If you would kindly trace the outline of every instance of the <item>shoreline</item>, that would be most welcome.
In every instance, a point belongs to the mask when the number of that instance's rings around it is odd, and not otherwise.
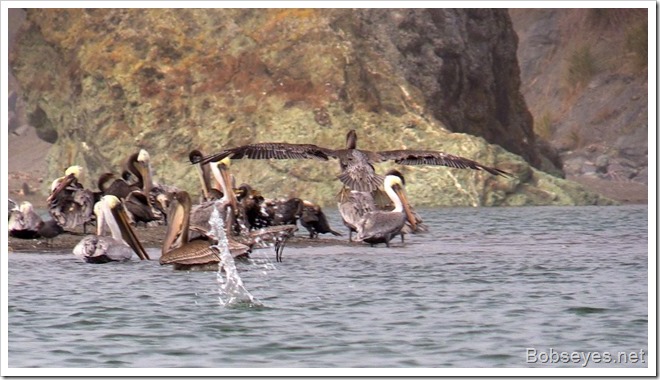
[[[48,241],[47,239],[24,239],[8,237],[8,252],[52,252],[67,251],[71,252],[75,246],[84,236],[93,234],[95,231],[95,226],[87,226],[87,234],[84,234],[81,226],[74,230],[66,232]],[[332,245],[337,246],[352,246],[363,245],[363,243],[357,242],[349,242],[347,235],[336,237],[319,237],[314,239],[310,239],[305,228],[299,229],[295,235],[287,240],[285,247],[295,247],[299,248],[310,247],[316,247]],[[167,226],[141,227],[133,228],[138,238],[145,248],[156,249],[161,249],[163,237],[164,238]],[[268,248],[254,248],[257,249],[270,249]]]

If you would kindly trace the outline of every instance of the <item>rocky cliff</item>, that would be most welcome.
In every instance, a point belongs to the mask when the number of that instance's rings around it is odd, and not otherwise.
[[[53,143],[48,156],[50,177],[57,177],[68,164],[84,165],[93,179],[106,170],[118,172],[123,159],[141,147],[150,151],[158,180],[198,193],[197,179],[187,160],[188,152],[196,147],[206,153],[249,142],[285,141],[341,147],[347,130],[357,128],[360,146],[371,150],[413,148],[440,150],[467,157],[514,173],[514,179],[495,178],[482,172],[431,167],[403,167],[415,205],[597,204],[610,202],[578,185],[547,174],[533,167],[550,167],[536,146],[530,115],[519,90],[520,82],[516,56],[516,37],[506,10],[322,10],[306,9],[230,10],[30,9],[10,55],[11,69],[19,82],[28,119],[42,138]],[[339,188],[336,163],[289,161],[236,161],[233,168],[239,182],[249,182],[269,196],[296,194],[328,205]],[[390,165],[378,166],[381,173]]]
[[[568,178],[580,181],[601,181],[606,187],[626,186],[631,194],[636,192],[645,199],[648,180],[648,13],[646,9],[512,9],[510,12],[514,27],[519,37],[518,59],[521,64],[522,91],[533,116],[535,133],[556,152],[557,160]]]

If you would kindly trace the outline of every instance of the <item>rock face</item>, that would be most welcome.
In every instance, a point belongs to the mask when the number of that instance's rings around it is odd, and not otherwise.
[[[563,164],[562,168],[568,178],[585,177],[616,182],[648,183],[648,79],[647,56],[648,30],[646,9],[518,9],[509,11],[520,39],[518,57],[521,67],[522,89],[535,120],[535,131],[556,150]]]
[[[345,133],[352,128],[358,130],[359,147],[375,150],[414,148],[440,150],[470,158],[515,174],[513,179],[495,178],[482,172],[430,167],[403,167],[415,205],[601,204],[610,202],[571,183],[534,169],[546,162],[535,145],[530,116],[518,88],[520,84],[515,54],[516,39],[506,10],[393,10],[235,9],[213,10],[187,9],[30,9],[9,60],[14,74],[20,83],[29,120],[44,140],[55,142],[48,157],[51,177],[58,177],[67,165],[80,164],[89,171],[88,186],[104,171],[120,172],[121,161],[141,147],[150,151],[157,180],[199,193],[196,175],[187,160],[189,150],[198,149],[206,153],[250,142],[281,141],[343,147]],[[234,161],[233,170],[239,182],[249,182],[269,197],[295,195],[331,205],[339,188],[337,163],[286,161]],[[383,172],[391,165],[379,164],[376,169]],[[449,131],[468,132],[481,137]]]

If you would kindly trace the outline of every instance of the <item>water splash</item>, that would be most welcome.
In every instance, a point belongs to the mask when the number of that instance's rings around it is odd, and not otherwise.
[[[212,234],[216,237],[218,242],[216,246],[220,252],[220,261],[217,274],[217,280],[219,284],[219,300],[222,305],[226,307],[258,307],[262,305],[245,287],[236,267],[235,262],[229,248],[228,240],[225,231],[224,222],[218,210],[215,206],[209,221]],[[226,210],[231,213],[231,208]],[[226,276],[223,277],[223,269]]]

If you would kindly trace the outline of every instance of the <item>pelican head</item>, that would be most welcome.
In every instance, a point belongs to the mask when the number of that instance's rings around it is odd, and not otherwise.
[[[357,135],[356,130],[352,129],[347,133],[346,142],[346,149],[356,149],[357,141]]]
[[[231,165],[231,161],[229,157],[225,157],[225,158],[217,162],[218,166],[222,165],[226,166],[226,169],[229,169]]]
[[[19,207],[20,212],[25,215],[28,213],[34,212],[33,211],[33,205],[28,201],[22,201]]]
[[[75,181],[79,182],[83,181],[82,180],[83,167],[76,165],[68,167],[65,171],[65,176],[59,178],[54,181],[51,186],[51,193],[47,199],[48,204],[58,196],[58,194],[62,191]]]
[[[192,164],[198,164],[204,157],[200,150],[194,149],[196,150],[192,150],[189,154],[189,159]]]
[[[229,172],[229,168],[231,164],[229,156],[217,162],[211,162],[210,164],[212,172],[217,182],[221,185],[223,194],[223,198],[228,201],[231,206],[234,213],[236,213],[238,209],[237,206],[237,201],[235,193],[233,191],[233,181]]]
[[[131,247],[141,260],[150,259],[148,255],[139,241],[133,230],[130,226],[125,210],[121,201],[115,195],[104,195],[99,202],[98,209],[95,205],[95,211],[97,215],[101,215],[110,229],[112,235],[115,240],[123,240],[127,245]],[[97,229],[97,233],[102,230]]]
[[[395,209],[392,211],[405,212],[406,217],[414,230],[416,229],[417,223],[415,218],[410,208],[405,190],[405,180],[402,174],[396,170],[392,170],[387,173],[384,180],[384,186],[385,190],[395,203]]]
[[[74,176],[79,179],[80,179],[83,173],[83,168],[78,165],[74,165],[69,167],[65,170],[65,176],[73,175]]]
[[[138,154],[137,160],[140,162],[145,163],[145,164],[150,162],[150,156],[148,152],[144,149],[141,149]]]

